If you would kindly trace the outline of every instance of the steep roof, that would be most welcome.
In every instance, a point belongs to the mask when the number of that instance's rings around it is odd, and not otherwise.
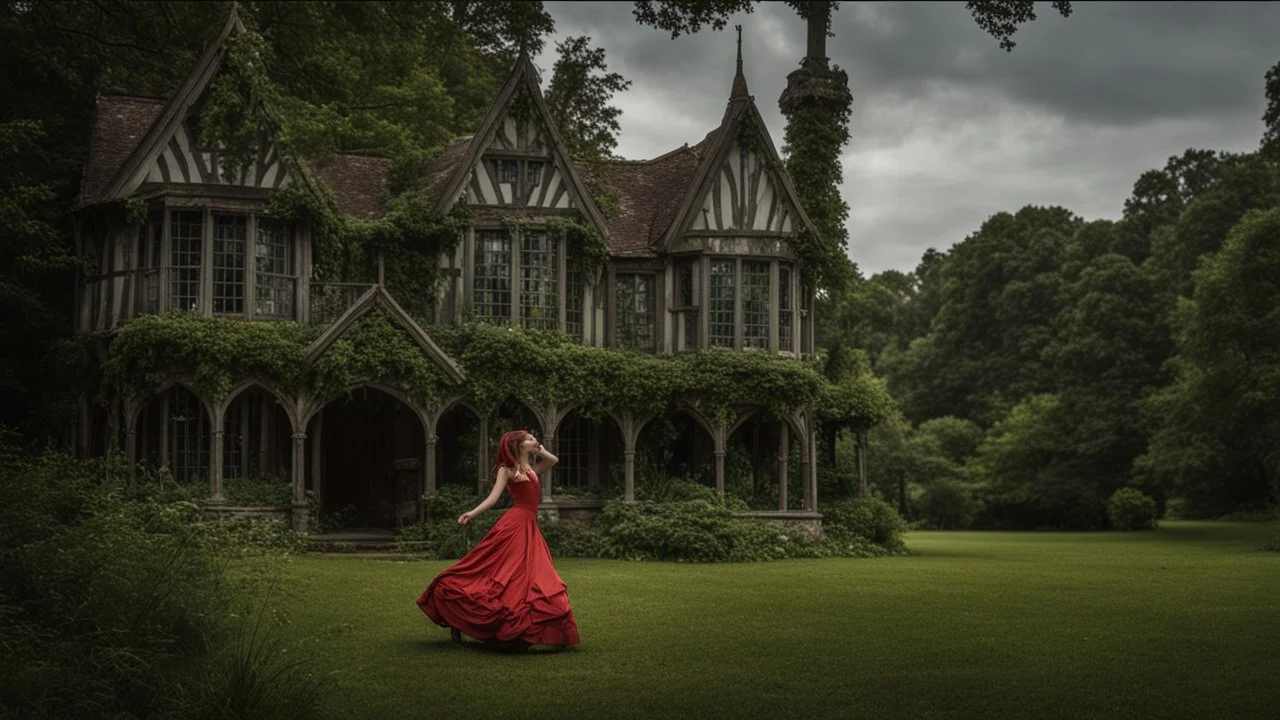
[[[387,158],[356,155],[333,155],[309,164],[312,174],[332,190],[340,211],[347,216],[358,219],[369,219],[380,217],[386,213],[385,196],[385,181],[390,162]]]
[[[163,100],[152,98],[122,95],[99,95],[97,99],[88,161],[82,175],[77,205],[89,204],[99,199],[105,187],[125,160],[136,148],[144,135],[154,122],[164,104]]]
[[[80,195],[77,205],[86,206],[103,200],[103,189],[155,122],[166,101],[160,99],[123,95],[103,95],[98,97],[88,161],[82,175]],[[390,161],[384,158],[354,155],[335,155],[308,164],[311,171],[333,191],[340,211],[352,217],[363,219],[381,216],[385,211],[383,186]]]
[[[712,138],[713,132],[698,145],[682,147],[650,160],[640,161],[617,160],[606,164],[603,171],[605,183],[619,193],[618,212],[608,220],[608,245],[617,256],[652,254],[658,241],[674,219],[680,203],[689,192],[693,179]]]

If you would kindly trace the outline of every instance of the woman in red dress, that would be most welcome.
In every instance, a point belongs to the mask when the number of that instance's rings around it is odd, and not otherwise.
[[[564,583],[555,570],[549,550],[537,524],[541,472],[555,465],[559,459],[544,449],[533,435],[523,430],[505,433],[498,446],[494,487],[484,501],[457,519],[462,526],[495,504],[506,487],[510,492],[514,503],[493,526],[483,539],[455,564],[438,574],[419,597],[416,604],[434,623],[450,629],[454,640],[460,642],[462,633],[486,643],[518,648],[539,645],[571,646],[579,644],[579,635]],[[534,454],[540,458],[535,467],[532,462]]]

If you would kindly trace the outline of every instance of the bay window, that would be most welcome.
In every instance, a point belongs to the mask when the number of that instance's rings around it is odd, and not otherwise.
[[[655,314],[655,277],[650,274],[620,274],[616,276],[615,315],[615,343],[618,347],[652,352],[656,351]]]

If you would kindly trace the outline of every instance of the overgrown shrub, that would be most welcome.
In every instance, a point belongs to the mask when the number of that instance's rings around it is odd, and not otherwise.
[[[1112,528],[1120,530],[1141,530],[1156,529],[1156,502],[1144,493],[1134,488],[1120,488],[1111,495],[1107,507],[1108,517]]]
[[[594,525],[572,520],[561,520],[557,521],[541,521],[540,527],[551,553],[555,557],[599,557],[602,551],[603,535]]]
[[[237,630],[260,606],[257,586],[245,572],[233,581],[227,573],[231,557],[244,557],[241,534],[273,531],[237,528],[201,522],[202,508],[188,501],[161,501],[148,497],[131,500],[123,490],[124,467],[117,459],[77,461],[56,452],[34,458],[0,442],[0,588],[0,706],[19,717],[206,717],[231,706],[244,707],[246,717],[281,716],[270,709],[287,707],[291,718],[319,715],[319,694],[298,689],[301,676],[274,675],[270,684],[250,693],[235,679],[248,673],[271,674],[277,658],[268,645],[270,632],[257,634],[251,644],[235,643]],[[224,663],[239,664],[239,675],[217,670]]]
[[[483,498],[475,494],[472,488],[454,485],[438,487],[436,494],[423,498],[425,522],[403,526],[396,531],[396,542],[401,549],[419,552],[445,559],[461,558],[472,547],[481,540],[502,514],[501,508],[493,508],[470,521],[464,527],[458,524],[457,519],[461,514],[475,507]]]
[[[879,498],[872,496],[864,496],[830,503],[822,508],[824,532],[834,539],[847,541],[853,538],[862,538],[891,552],[900,552],[906,549],[902,536],[907,526],[895,509]]]
[[[1264,550],[1280,552],[1280,526],[1277,526],[1271,537],[1263,547]]]
[[[968,528],[976,515],[977,506],[966,487],[959,481],[946,478],[940,478],[931,483],[922,493],[920,501],[920,511],[929,527],[947,530],[959,530]]]

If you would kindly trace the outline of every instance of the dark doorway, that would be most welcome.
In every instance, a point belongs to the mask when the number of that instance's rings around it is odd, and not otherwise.
[[[421,493],[421,465],[425,444],[424,431],[418,415],[400,400],[376,389],[359,388],[346,400],[335,401],[324,408],[321,456],[323,480],[320,503],[323,514],[343,520],[340,524],[350,528],[392,528],[417,519]]]

